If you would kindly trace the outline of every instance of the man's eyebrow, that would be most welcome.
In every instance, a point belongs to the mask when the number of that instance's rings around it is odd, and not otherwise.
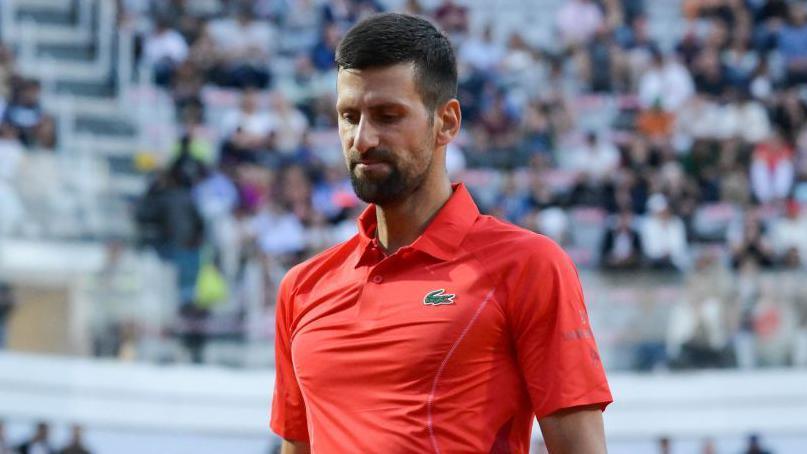
[[[367,108],[370,110],[406,110],[410,107],[405,103],[395,101],[381,100],[383,101],[371,102]],[[356,110],[356,107],[349,101],[336,103],[336,111]]]
[[[407,104],[399,102],[393,101],[381,101],[373,104],[368,107],[373,110],[396,109],[406,109],[408,108]]]

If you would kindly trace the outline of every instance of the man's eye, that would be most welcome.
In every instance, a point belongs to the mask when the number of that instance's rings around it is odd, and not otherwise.
[[[390,114],[384,114],[379,116],[379,121],[383,123],[392,123],[398,120],[398,115]]]
[[[359,119],[357,115],[350,113],[343,113],[342,116],[343,120],[351,124],[355,124],[358,123],[358,119]]]

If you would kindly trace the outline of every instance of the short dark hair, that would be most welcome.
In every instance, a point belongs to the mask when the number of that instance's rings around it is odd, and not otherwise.
[[[447,37],[426,19],[410,15],[397,13],[383,13],[368,17],[350,29],[340,43],[336,52],[336,64],[339,69],[362,69],[383,67],[403,63],[413,63],[415,68],[415,82],[423,103],[431,112],[439,105],[457,96],[457,66],[453,49]]]

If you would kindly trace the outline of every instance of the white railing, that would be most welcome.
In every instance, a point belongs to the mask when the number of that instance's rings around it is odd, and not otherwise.
[[[274,374],[272,370],[235,370],[216,367],[164,366],[98,360],[0,353],[0,413],[23,419],[43,419],[55,422],[81,422],[92,428],[113,427],[144,431],[214,433],[224,435],[266,435]],[[610,374],[610,381],[615,401],[604,413],[606,431],[610,440],[654,438],[663,435],[675,438],[743,436],[758,431],[767,435],[807,435],[807,386],[807,371],[779,369],[754,372],[726,371],[706,371],[698,373],[661,375]]]

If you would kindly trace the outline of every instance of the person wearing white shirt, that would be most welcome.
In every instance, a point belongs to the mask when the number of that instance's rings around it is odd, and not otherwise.
[[[653,52],[652,65],[640,76],[638,93],[640,104],[645,108],[650,108],[660,103],[663,109],[670,112],[676,112],[695,92],[694,83],[691,75],[685,66],[671,58],[667,59],[657,50]]]
[[[256,87],[264,88],[269,85],[271,78],[268,63],[271,57],[272,49],[271,44],[276,41],[274,30],[268,22],[254,20],[252,8],[248,2],[240,5],[235,19],[220,19],[209,23],[209,29],[217,55],[220,61],[214,78],[219,83],[225,86],[241,88]]]
[[[289,155],[297,151],[301,144],[309,126],[308,121],[304,114],[290,103],[283,93],[279,91],[272,93],[270,101],[272,125],[275,131],[274,138],[274,148],[282,154]]]
[[[771,133],[771,127],[769,118],[767,112],[761,103],[752,99],[750,94],[742,93],[738,101],[730,104],[725,107],[720,118],[722,121],[722,128],[726,138],[732,138],[737,137],[750,144],[756,144],[766,139]]]
[[[155,26],[153,31],[144,41],[143,59],[145,64],[154,71],[155,82],[159,85],[168,85],[171,81],[175,68],[187,59],[189,51],[189,47],[183,36],[175,30],[170,28],[167,18],[159,17],[155,21]]]
[[[222,151],[222,159],[226,161],[233,160],[237,162],[244,161],[256,162],[257,158],[256,153],[268,148],[272,133],[276,130],[273,119],[269,113],[259,108],[258,92],[254,90],[247,90],[242,95],[241,104],[238,110],[232,111],[225,115],[222,121],[222,132],[226,139]]]
[[[683,270],[687,267],[688,255],[688,247],[685,227],[683,221],[672,213],[664,195],[656,193],[647,200],[649,215],[642,225],[641,234],[642,245],[645,256],[649,259],[652,267],[660,269],[674,269]]]
[[[786,204],[786,216],[778,220],[773,226],[771,233],[771,237],[775,251],[778,256],[795,265],[807,266],[807,216],[802,212],[802,208],[796,200],[789,200]]]
[[[49,437],[49,427],[47,423],[39,422],[37,424],[35,432],[31,439],[17,446],[16,451],[20,454],[55,454],[56,451],[50,446]]]
[[[276,203],[270,203],[267,207],[260,211],[249,224],[249,229],[261,250],[265,253],[277,256],[283,256],[300,253],[306,248],[306,240],[305,229],[301,222],[293,213],[285,211]]]
[[[494,70],[502,61],[506,55],[506,51],[504,46],[494,40],[492,27],[489,23],[484,29],[481,37],[475,36],[465,41],[460,48],[459,53],[459,58],[478,70],[485,72]]]
[[[556,18],[556,25],[563,41],[566,45],[571,46],[580,45],[585,43],[593,36],[604,20],[604,16],[598,5],[592,0],[568,0],[558,11]]]
[[[22,223],[25,213],[24,207],[15,187],[18,170],[25,157],[23,148],[16,136],[14,128],[7,124],[0,124],[0,233],[6,233],[15,229]]]
[[[593,185],[600,185],[610,175],[618,169],[620,161],[620,154],[616,147],[610,142],[598,137],[596,133],[589,132],[586,137],[585,144],[579,149],[575,151],[572,160],[572,167],[582,174],[583,178]]]

